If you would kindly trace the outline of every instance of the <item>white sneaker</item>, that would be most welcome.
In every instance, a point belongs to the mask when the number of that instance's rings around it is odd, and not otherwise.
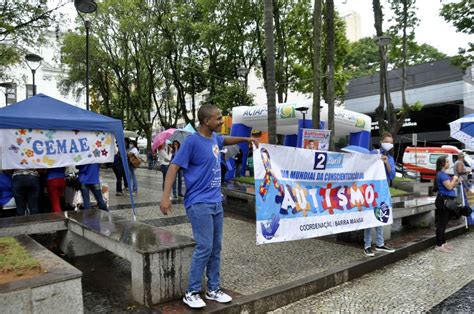
[[[194,308],[202,308],[206,306],[206,303],[203,301],[198,292],[186,292],[184,297],[183,298],[183,302],[187,304],[189,307]]]
[[[220,303],[227,303],[232,301],[232,297],[225,293],[220,289],[219,289],[215,291],[208,291],[205,296],[206,299],[216,301]]]

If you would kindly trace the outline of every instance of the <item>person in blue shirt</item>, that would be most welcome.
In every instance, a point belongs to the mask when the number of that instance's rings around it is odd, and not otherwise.
[[[102,195],[99,176],[100,164],[87,164],[85,165],[81,165],[77,167],[79,171],[79,181],[81,184],[81,190],[83,198],[83,205],[84,209],[91,209],[89,189],[93,194],[97,201],[99,208],[105,211],[108,211],[107,205],[106,205]]]
[[[449,211],[445,208],[444,201],[446,199],[456,199],[456,194],[455,190],[457,185],[460,181],[457,176],[450,177],[445,171],[451,166],[446,156],[442,156],[437,159],[436,164],[435,189],[437,189],[437,196],[435,202],[435,206],[436,242],[435,250],[446,253],[451,252],[452,248],[446,243],[445,232],[449,219]]]
[[[226,137],[216,134],[221,128],[223,122],[222,115],[219,109],[212,105],[202,105],[197,113],[200,124],[198,131],[187,138],[184,142],[169,166],[165,181],[165,186],[160,206],[162,212],[165,216],[171,212],[170,194],[177,172],[182,168],[186,187],[184,202],[187,216],[191,224],[196,245],[193,254],[189,272],[189,284],[182,301],[192,308],[201,308],[207,305],[199,296],[202,289],[202,279],[205,268],[207,277],[207,292],[204,298],[222,303],[230,302],[232,298],[220,289],[220,259],[223,223],[223,213],[221,187],[220,151],[224,145],[231,145],[243,142],[258,144],[254,139],[241,137]]]
[[[396,173],[394,159],[392,155],[388,152],[393,148],[393,138],[390,132],[384,132],[381,137],[381,149],[380,151],[382,155],[381,158],[384,164],[387,180],[390,181],[394,179]],[[389,247],[384,244],[383,226],[375,227],[376,235],[376,245],[375,250],[378,251],[392,253],[396,251],[394,249]],[[371,257],[376,256],[372,250],[372,228],[364,229],[364,255]]]

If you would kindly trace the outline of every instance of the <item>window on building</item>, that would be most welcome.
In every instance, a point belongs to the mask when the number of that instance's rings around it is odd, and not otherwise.
[[[26,98],[29,98],[33,96],[33,85],[31,84],[26,84]]]
[[[7,105],[13,104],[17,102],[17,87],[15,83],[13,83],[11,88],[7,88],[6,91],[6,97]]]

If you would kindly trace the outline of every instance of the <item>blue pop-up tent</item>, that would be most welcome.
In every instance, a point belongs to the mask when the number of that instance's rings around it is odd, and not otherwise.
[[[39,94],[35,96],[6,107],[0,109],[0,129],[14,129],[25,128],[49,130],[62,130],[101,131],[113,133],[115,137],[121,156],[125,171],[127,182],[130,182],[128,163],[125,145],[122,122],[118,120],[93,112],[82,109],[42,94]],[[132,192],[130,189],[130,197],[134,218],[135,219],[136,215]]]

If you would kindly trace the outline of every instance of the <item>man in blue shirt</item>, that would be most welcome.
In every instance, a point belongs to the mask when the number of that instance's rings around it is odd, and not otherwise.
[[[206,299],[224,303],[230,302],[232,298],[220,289],[220,258],[223,223],[223,215],[221,185],[220,151],[224,145],[231,145],[243,142],[258,144],[254,139],[241,137],[224,137],[215,133],[221,129],[223,123],[221,111],[213,105],[202,105],[197,113],[200,124],[198,131],[186,139],[169,166],[165,181],[163,196],[160,205],[161,212],[166,215],[171,212],[170,194],[177,172],[182,168],[185,180],[186,190],[184,201],[187,216],[191,223],[194,239],[196,243],[189,272],[189,281],[187,290],[182,301],[192,308],[201,308],[207,306],[200,296],[202,288],[202,277],[205,267],[208,281]]]
[[[382,156],[381,158],[384,164],[387,180],[390,181],[394,179],[396,171],[393,156],[388,153],[393,147],[393,138],[391,133],[386,132],[382,134],[381,141],[381,152]],[[376,245],[375,250],[385,252],[392,253],[396,251],[394,249],[389,247],[384,244],[383,226],[375,227],[376,233]],[[371,248],[372,244],[372,228],[364,229],[364,255],[371,257],[375,256],[375,255]]]

